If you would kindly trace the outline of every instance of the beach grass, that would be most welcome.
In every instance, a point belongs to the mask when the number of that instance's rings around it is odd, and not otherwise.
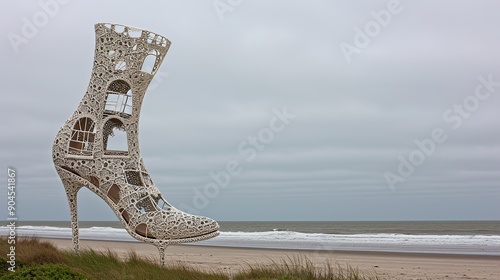
[[[315,267],[311,261],[304,257],[290,257],[277,261],[271,261],[271,264],[265,264],[255,265],[243,264],[241,270],[233,275],[229,275],[221,271],[202,271],[191,265],[179,262],[164,267],[149,259],[141,258],[133,252],[129,252],[125,258],[121,258],[112,251],[99,252],[92,250],[82,250],[78,253],[71,251],[60,250],[50,243],[34,238],[18,238],[16,242],[16,265],[15,272],[8,271],[9,264],[6,255],[10,248],[6,238],[0,238],[0,256],[1,266],[0,279],[107,279],[191,279],[195,280],[199,279],[218,280],[230,279],[239,280],[249,279],[270,280],[300,280],[304,279],[317,280],[329,279],[336,280],[378,279],[377,275],[362,275],[355,269],[350,267],[344,268],[339,265],[327,265],[326,269],[321,270]]]
[[[370,280],[376,280],[380,278],[376,275],[361,274],[358,270],[347,265],[346,269],[337,263],[333,265],[330,263],[326,263],[326,268],[321,269],[314,266],[313,262],[306,257],[296,255],[291,257],[289,256],[279,261],[271,260],[271,264],[249,265],[237,275],[232,278],[234,280],[259,279],[298,280],[306,279],[311,280],[361,280],[365,279]]]

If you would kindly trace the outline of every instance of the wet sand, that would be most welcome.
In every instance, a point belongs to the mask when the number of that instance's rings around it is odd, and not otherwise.
[[[363,274],[376,275],[382,279],[500,279],[500,256],[468,255],[404,253],[366,252],[332,251],[313,251],[222,247],[191,245],[170,245],[166,251],[166,263],[182,262],[201,270],[221,270],[230,275],[250,265],[260,264],[269,266],[273,262],[279,262],[283,259],[306,257],[319,269],[324,268],[328,262],[334,266],[340,265],[345,268],[349,265]],[[124,257],[133,250],[140,256],[159,262],[158,250],[153,245],[135,242],[96,241],[80,240],[80,249],[92,248],[97,251],[103,251],[110,250]],[[62,239],[44,239],[63,249],[72,249],[72,240]]]

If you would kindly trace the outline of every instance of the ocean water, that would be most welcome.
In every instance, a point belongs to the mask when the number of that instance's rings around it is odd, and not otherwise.
[[[441,221],[341,222],[220,222],[221,233],[218,237],[208,240],[189,244],[196,245],[237,247],[309,250],[368,251],[422,253],[470,254],[487,255],[500,255],[500,221]],[[106,222],[98,221],[94,222],[84,221],[79,223],[81,239],[138,242],[128,234],[120,223],[116,221]],[[16,230],[17,236],[33,236],[51,238],[71,238],[70,221],[38,221],[26,222],[18,221]],[[0,235],[9,235],[9,229],[5,226],[7,222],[0,222]]]

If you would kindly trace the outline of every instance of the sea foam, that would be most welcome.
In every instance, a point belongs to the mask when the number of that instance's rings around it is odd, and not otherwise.
[[[262,232],[221,232],[218,237],[208,240],[198,242],[190,244],[213,246],[285,249],[322,251],[327,250],[398,252],[425,253],[477,254],[484,255],[500,255],[500,235],[416,235],[385,233],[371,234],[339,234],[305,233],[284,230],[280,231],[274,230]],[[97,240],[116,241],[137,242],[123,229],[108,227],[91,227],[89,228],[80,228],[80,238],[86,240]],[[45,238],[56,238],[71,239],[71,228],[44,226],[21,226],[16,228],[17,236],[29,236]],[[8,227],[0,227],[0,235],[6,236],[10,233]]]

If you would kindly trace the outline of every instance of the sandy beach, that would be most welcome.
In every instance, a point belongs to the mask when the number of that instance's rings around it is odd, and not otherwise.
[[[223,271],[230,275],[246,267],[246,264],[270,264],[274,261],[278,262],[284,258],[305,256],[319,268],[325,267],[328,261],[335,266],[338,264],[345,268],[348,264],[352,267],[357,269],[363,274],[377,275],[382,279],[500,279],[500,256],[486,256],[439,254],[390,253],[374,252],[315,251],[264,249],[221,247],[190,245],[173,245],[168,247],[166,251],[167,263],[183,262],[188,263],[201,270],[209,270],[213,269]],[[91,248],[97,251],[111,250],[121,256],[126,256],[128,252],[135,251],[139,256],[158,261],[158,253],[156,247],[147,244],[132,242],[96,241],[80,240],[81,249]],[[71,240],[63,239],[44,239],[63,249],[72,249]]]

